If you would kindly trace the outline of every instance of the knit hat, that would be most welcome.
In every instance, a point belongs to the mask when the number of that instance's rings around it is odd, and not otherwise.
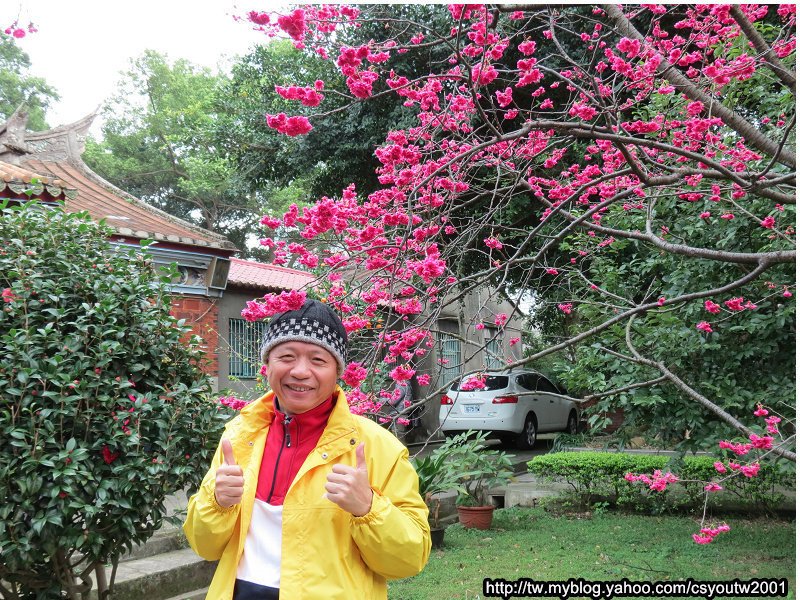
[[[292,341],[297,341],[315,344],[329,351],[336,358],[339,376],[344,372],[347,352],[347,333],[338,315],[328,306],[316,300],[307,299],[300,309],[287,311],[274,316],[268,324],[263,340],[260,352],[262,362],[266,362],[267,356],[270,350],[281,343]]]

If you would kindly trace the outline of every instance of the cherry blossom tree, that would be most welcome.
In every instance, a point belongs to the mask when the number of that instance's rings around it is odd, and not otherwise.
[[[440,6],[446,17],[431,25],[378,6],[305,5],[281,14],[253,11],[246,18],[268,36],[288,36],[299,50],[337,64],[351,101],[326,111],[325,81],[288,81],[275,92],[298,106],[293,114],[266,114],[266,125],[288,136],[301,136],[352,105],[390,97],[415,111],[414,126],[386,132],[385,142],[375,149],[379,188],[362,198],[354,185],[321,198],[311,207],[263,217],[262,224],[280,233],[267,239],[279,264],[291,255],[319,273],[319,294],[342,312],[350,333],[370,336],[372,350],[347,369],[351,403],[359,410],[371,412],[400,392],[375,390],[363,384],[377,369],[403,385],[414,379],[429,392],[413,403],[424,406],[450,384],[434,385],[438,373],[420,367],[436,342],[438,315],[480,288],[512,302],[530,325],[524,358],[512,358],[510,348],[519,338],[504,340],[504,357],[510,366],[530,365],[548,356],[562,356],[562,375],[598,404],[591,423],[603,426],[603,411],[624,405],[628,417],[659,424],[661,434],[694,445],[738,435],[764,454],[794,460],[795,72],[795,5],[632,5],[565,6],[468,4]],[[430,62],[428,74],[413,77],[399,69],[399,57],[408,53],[435,54],[448,58]],[[785,434],[771,435],[752,415],[762,405],[784,423]],[[253,301],[244,314],[263,319],[285,300],[270,298]],[[384,35],[365,39],[358,32],[366,23]],[[465,324],[480,324],[476,314],[462,314]],[[498,314],[495,321],[501,332],[510,315]],[[387,318],[386,327],[376,331],[376,318]],[[483,349],[474,343],[465,356]]]

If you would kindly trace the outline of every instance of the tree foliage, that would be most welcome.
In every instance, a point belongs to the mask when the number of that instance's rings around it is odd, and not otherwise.
[[[258,198],[242,185],[229,154],[220,144],[220,133],[226,130],[231,118],[218,104],[218,89],[225,83],[226,77],[198,67],[183,59],[170,62],[167,57],[153,51],[146,51],[141,57],[132,60],[130,69],[121,80],[118,93],[110,99],[104,109],[103,141],[96,143],[89,142],[84,157],[88,165],[117,186],[172,214],[188,220],[206,229],[225,235],[238,247],[245,249],[247,236],[257,222]]]
[[[165,497],[199,484],[224,423],[216,405],[209,399],[210,381],[200,368],[203,357],[197,340],[184,340],[190,329],[169,315],[168,274],[159,273],[145,251],[112,246],[106,238],[112,231],[91,221],[88,215],[43,207],[31,202],[19,208],[0,204],[0,235],[5,242],[0,254],[0,284],[3,300],[0,316],[0,387],[0,434],[5,446],[0,458],[0,595],[5,599],[77,597],[88,590],[93,576],[103,594],[105,577],[96,577],[109,562],[115,566],[125,551],[149,538],[166,518]]]
[[[406,381],[432,346],[436,318],[447,305],[461,305],[467,292],[485,287],[530,309],[529,353],[515,366],[550,359],[574,392],[601,401],[591,422],[602,427],[604,410],[622,408],[628,424],[667,443],[700,447],[734,429],[746,437],[754,433],[752,411],[761,402],[788,419],[794,416],[795,15],[793,5],[618,6],[450,5],[430,8],[438,17],[424,21],[396,16],[383,20],[380,7],[303,6],[280,16],[252,11],[248,17],[271,35],[288,35],[300,50],[336,63],[352,103],[304,109],[299,104],[319,91],[305,78],[280,96],[296,102],[294,112],[267,115],[267,125],[293,138],[312,135],[335,115],[390,98],[415,112],[412,126],[392,128],[375,151],[379,188],[363,193],[352,187],[333,199],[334,189],[312,207],[264,220],[270,228],[297,229],[300,243],[275,245],[276,253],[322,264],[332,283],[329,300],[345,313],[356,331],[387,305],[406,320],[402,331],[382,334],[373,356],[397,365],[393,377]],[[435,47],[447,55],[421,71],[404,71],[409,55],[431,56]],[[794,458],[791,422],[776,453]],[[371,28],[375,36],[350,45],[359,28]],[[463,314],[463,326],[473,326],[487,316]],[[508,315],[494,315],[501,327]]]
[[[31,66],[30,58],[15,42],[13,36],[0,32],[0,119],[7,119],[21,104],[25,105],[29,113],[28,127],[35,131],[43,130],[48,128],[45,118],[45,114],[50,103],[59,99],[59,94],[43,78],[34,76],[29,73]]]

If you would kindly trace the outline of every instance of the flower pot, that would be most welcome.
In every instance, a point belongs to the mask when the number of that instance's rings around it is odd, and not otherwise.
[[[430,530],[432,545],[433,548],[440,548],[444,546],[444,541],[445,527],[438,527],[436,528],[431,528]]]
[[[493,516],[494,506],[480,506],[476,507],[458,506],[457,509],[460,523],[466,528],[472,528],[485,530],[490,528]]]

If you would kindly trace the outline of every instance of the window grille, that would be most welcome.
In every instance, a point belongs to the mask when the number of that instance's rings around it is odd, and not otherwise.
[[[255,379],[259,371],[261,363],[259,353],[262,339],[267,326],[267,322],[249,322],[242,319],[229,319],[229,341],[230,345],[229,364],[229,375],[243,379]]]
[[[439,387],[456,379],[459,375],[461,371],[461,364],[462,360],[461,353],[461,345],[459,340],[447,334],[439,334],[439,357],[442,361],[441,369],[439,379]]]
[[[500,341],[496,336],[487,340],[485,348],[486,357],[485,362],[487,369],[501,369],[504,365],[502,358],[503,354]]]

